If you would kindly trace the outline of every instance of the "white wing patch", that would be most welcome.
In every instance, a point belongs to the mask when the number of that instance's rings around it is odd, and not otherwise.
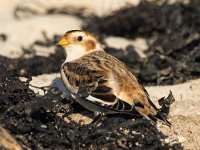
[[[86,99],[94,103],[100,103],[100,105],[105,106],[105,105],[110,106],[114,105],[116,102],[107,102],[103,100],[96,98],[90,95],[86,98]]]

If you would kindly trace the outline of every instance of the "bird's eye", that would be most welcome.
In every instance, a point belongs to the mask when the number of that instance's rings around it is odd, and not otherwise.
[[[83,37],[81,36],[79,36],[78,39],[78,41],[82,41]]]

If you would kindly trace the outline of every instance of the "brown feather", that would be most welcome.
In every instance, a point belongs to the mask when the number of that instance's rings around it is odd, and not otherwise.
[[[96,85],[91,91],[91,95],[106,102],[116,102],[116,98],[121,99],[119,100],[124,101],[130,105],[134,106],[134,105],[139,102],[145,107],[141,108],[137,108],[138,112],[142,115],[146,116],[149,113],[155,111],[151,107],[147,99],[147,97],[141,86],[140,86],[135,77],[135,76],[126,69],[125,65],[117,59],[112,56],[107,54],[103,51],[96,51],[84,56],[79,59],[72,62],[68,62],[64,64],[62,68],[65,72],[65,76],[70,76],[71,80],[68,81],[72,87],[72,88],[77,90],[79,85],[80,86],[85,84]],[[100,79],[104,78],[104,83],[99,83]]]
[[[84,48],[85,46],[85,50],[88,51],[94,50],[96,47],[96,45],[94,41],[90,40],[87,40],[83,42],[82,45]]]

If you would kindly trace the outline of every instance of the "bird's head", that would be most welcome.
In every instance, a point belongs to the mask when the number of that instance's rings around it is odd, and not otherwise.
[[[71,55],[66,57],[77,57],[77,58],[94,51],[98,50],[102,50],[101,44],[99,42],[95,36],[90,33],[80,30],[73,30],[66,32],[64,36],[60,39],[57,45],[64,47],[68,56],[69,55]]]

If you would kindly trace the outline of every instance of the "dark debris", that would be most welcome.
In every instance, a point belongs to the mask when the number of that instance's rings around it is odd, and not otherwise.
[[[164,3],[165,4],[160,5],[143,1],[139,6],[135,7],[134,6],[126,7],[107,16],[101,18],[92,16],[90,20],[86,22],[83,28],[94,33],[101,36],[119,36],[132,39],[139,37],[146,38],[148,42],[149,46],[148,50],[146,51],[147,59],[141,59],[134,50],[134,48],[126,54],[128,52],[119,52],[111,48],[107,47],[106,50],[126,63],[140,79],[144,84],[155,85],[175,84],[184,82],[190,79],[194,79],[200,77],[200,28],[199,30],[200,22],[200,0],[191,0],[189,4],[185,5],[179,2],[172,5]]]
[[[2,33],[0,33],[0,42],[6,42],[7,38],[8,38],[6,34]]]
[[[0,67],[2,74],[0,77],[0,122],[16,139],[24,148],[28,147],[32,149],[41,149],[39,150],[48,149],[101,149],[105,148],[110,149],[129,149],[134,147],[136,149],[182,149],[181,145],[178,142],[170,145],[164,142],[163,142],[166,137],[147,121],[137,118],[135,122],[123,116],[109,116],[102,122],[100,126],[86,125],[72,121],[68,123],[64,121],[63,117],[59,117],[58,114],[62,113],[66,118],[72,113],[74,113],[73,108],[76,113],[82,113],[87,110],[83,108],[77,108],[81,106],[71,104],[72,100],[71,98],[66,96],[55,88],[50,88],[44,96],[40,96],[35,93],[28,87],[30,79],[25,82],[20,81],[18,77],[19,75],[7,70],[2,64]]]
[[[167,98],[163,97],[158,100],[159,105],[161,106],[160,111],[160,113],[161,111],[163,115],[167,116],[168,115],[170,110],[170,106],[175,100],[175,99],[171,91],[170,92]]]

